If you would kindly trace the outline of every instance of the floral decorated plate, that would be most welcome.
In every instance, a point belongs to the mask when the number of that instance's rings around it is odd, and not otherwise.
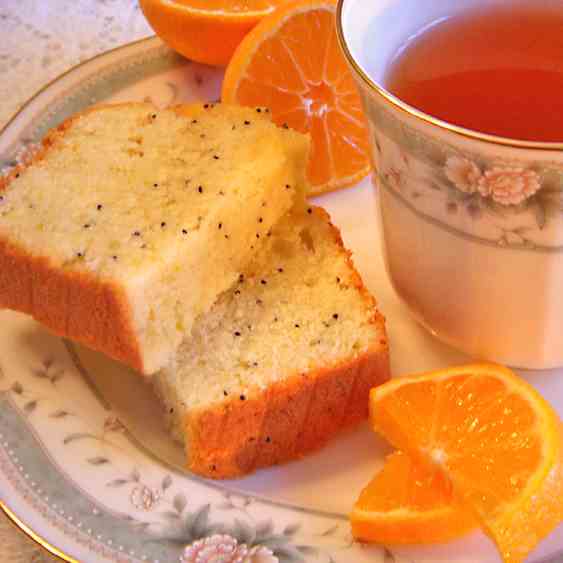
[[[500,561],[491,543],[478,531],[452,544],[422,548],[364,547],[352,541],[346,515],[363,485],[381,467],[388,448],[365,427],[344,434],[321,451],[301,461],[266,470],[238,481],[210,482],[184,472],[181,449],[168,438],[159,421],[157,405],[147,384],[128,370],[95,353],[49,334],[33,320],[9,311],[0,311],[0,496],[2,508],[21,529],[53,553],[68,561],[155,562],[210,561],[361,563],[436,563],[440,562],[491,563]],[[102,102],[149,99],[160,106],[187,101],[218,99],[223,72],[182,60],[153,37],[107,53],[74,68],[41,91],[13,119],[0,135],[0,166],[9,168],[26,148],[40,140],[46,131],[85,106]],[[434,340],[410,318],[389,285],[380,251],[373,190],[367,180],[352,189],[318,198],[340,228],[368,287],[374,292],[388,320],[394,375],[464,362],[466,358]],[[563,369],[549,372],[523,373],[563,414]],[[563,561],[563,526],[540,545],[530,561]]]

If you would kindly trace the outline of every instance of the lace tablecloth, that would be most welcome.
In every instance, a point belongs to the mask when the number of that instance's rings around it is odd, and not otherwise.
[[[4,125],[26,100],[44,85],[74,65],[101,52],[146,36],[152,33],[139,8],[137,0],[0,0],[0,128]],[[15,528],[4,516],[0,514],[0,563],[39,563],[56,561]]]

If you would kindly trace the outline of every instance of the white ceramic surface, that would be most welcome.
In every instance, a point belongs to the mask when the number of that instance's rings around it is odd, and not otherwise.
[[[351,541],[346,514],[360,489],[382,463],[388,447],[365,427],[339,437],[324,450],[301,461],[260,472],[243,480],[218,483],[196,478],[180,469],[181,452],[158,425],[156,400],[141,379],[106,358],[52,336],[27,317],[3,310],[0,317],[0,498],[23,524],[70,558],[86,562],[107,561],[177,561],[183,546],[220,531],[242,543],[270,548],[281,562],[314,561],[329,563],[498,563],[498,557],[489,541],[478,532],[449,545],[424,548],[361,547]],[[37,141],[49,127],[91,103],[151,98],[157,104],[217,98],[222,73],[181,60],[153,39],[117,50],[74,70],[30,102],[0,137],[1,164],[9,166],[24,147]],[[468,358],[441,344],[414,323],[395,294],[384,271],[375,212],[375,193],[367,180],[352,189],[318,198],[315,202],[325,206],[338,226],[368,287],[374,292],[388,320],[394,376],[464,362]],[[563,371],[523,373],[563,414]],[[559,528],[534,554],[530,561],[557,561],[563,551],[563,527]]]

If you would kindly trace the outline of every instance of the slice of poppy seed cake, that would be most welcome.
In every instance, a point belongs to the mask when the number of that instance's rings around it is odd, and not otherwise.
[[[354,267],[336,229],[321,208],[305,208],[303,212],[292,211],[273,228],[272,237],[253,259],[236,285],[221,295],[211,310],[197,319],[192,336],[180,346],[176,367],[170,366],[155,375],[152,380],[164,406],[171,432],[176,439],[185,442],[188,466],[193,472],[212,478],[236,477],[257,469],[297,458],[319,447],[343,428],[363,420],[368,415],[368,395],[371,388],[389,379],[388,348],[384,320]]]
[[[159,110],[150,104],[133,103],[95,107],[70,119],[48,135],[36,157],[0,181],[0,306],[30,314],[53,331],[83,343],[150,375],[171,361],[180,342],[189,335],[195,318],[210,308],[218,295],[230,287],[275,223],[292,206],[296,193],[303,189],[309,142],[306,136],[276,127],[261,110],[228,106],[202,106],[196,119],[182,116],[175,109]]]

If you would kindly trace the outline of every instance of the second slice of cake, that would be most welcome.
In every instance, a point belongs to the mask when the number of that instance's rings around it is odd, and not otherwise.
[[[221,296],[212,309],[197,320],[192,336],[181,345],[175,367],[167,368],[154,376],[153,383],[164,404],[170,427],[176,439],[185,442],[188,467],[196,473],[214,478],[233,477],[301,456],[321,446],[343,428],[357,423],[367,417],[369,389],[389,379],[389,357],[384,320],[354,267],[336,229],[322,209],[312,207],[290,212],[274,228],[268,242],[254,258],[236,284]]]

